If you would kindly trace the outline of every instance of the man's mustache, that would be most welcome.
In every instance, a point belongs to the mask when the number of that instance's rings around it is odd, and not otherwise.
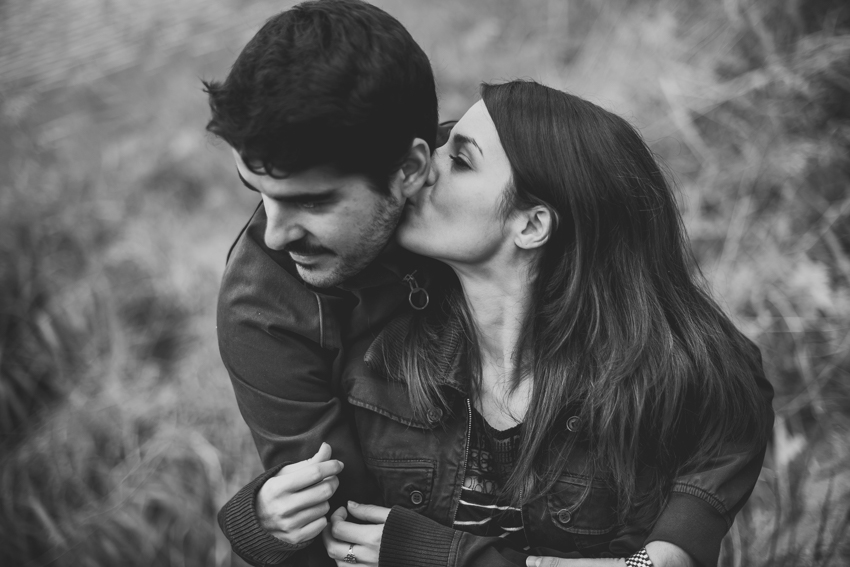
[[[303,238],[296,241],[291,242],[284,246],[283,251],[287,253],[292,253],[304,256],[324,254],[332,254],[332,251],[319,245],[314,245]]]

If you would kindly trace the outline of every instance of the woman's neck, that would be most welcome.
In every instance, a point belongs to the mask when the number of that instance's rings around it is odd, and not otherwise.
[[[531,382],[522,375],[520,340],[530,303],[531,295],[528,262],[493,262],[483,266],[454,266],[462,287],[476,332],[481,361],[481,381],[477,404],[485,419],[497,429],[505,429],[521,421],[525,414]]]

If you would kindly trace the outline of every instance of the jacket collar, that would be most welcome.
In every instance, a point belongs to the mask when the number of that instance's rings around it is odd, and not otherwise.
[[[366,352],[364,360],[369,367],[389,381],[404,382],[405,376],[401,362],[401,354],[405,349],[404,341],[410,326],[414,324],[413,317],[418,316],[409,312],[394,319],[379,333]],[[439,385],[449,387],[465,395],[468,391],[468,378],[463,376],[462,367],[466,339],[458,321],[452,319],[441,329],[437,340],[438,376]]]

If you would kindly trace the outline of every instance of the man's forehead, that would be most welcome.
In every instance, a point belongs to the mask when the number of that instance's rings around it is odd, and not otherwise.
[[[319,166],[295,173],[283,175],[280,178],[254,173],[236,152],[236,164],[239,174],[248,185],[257,190],[274,197],[284,197],[296,195],[323,194],[343,189],[354,185],[359,179],[355,176],[340,174],[336,169],[329,166]]]

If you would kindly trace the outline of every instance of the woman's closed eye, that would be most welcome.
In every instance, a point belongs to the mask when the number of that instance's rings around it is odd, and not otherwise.
[[[462,156],[449,154],[449,157],[452,163],[452,167],[456,169],[471,169],[471,166],[469,164]]]

